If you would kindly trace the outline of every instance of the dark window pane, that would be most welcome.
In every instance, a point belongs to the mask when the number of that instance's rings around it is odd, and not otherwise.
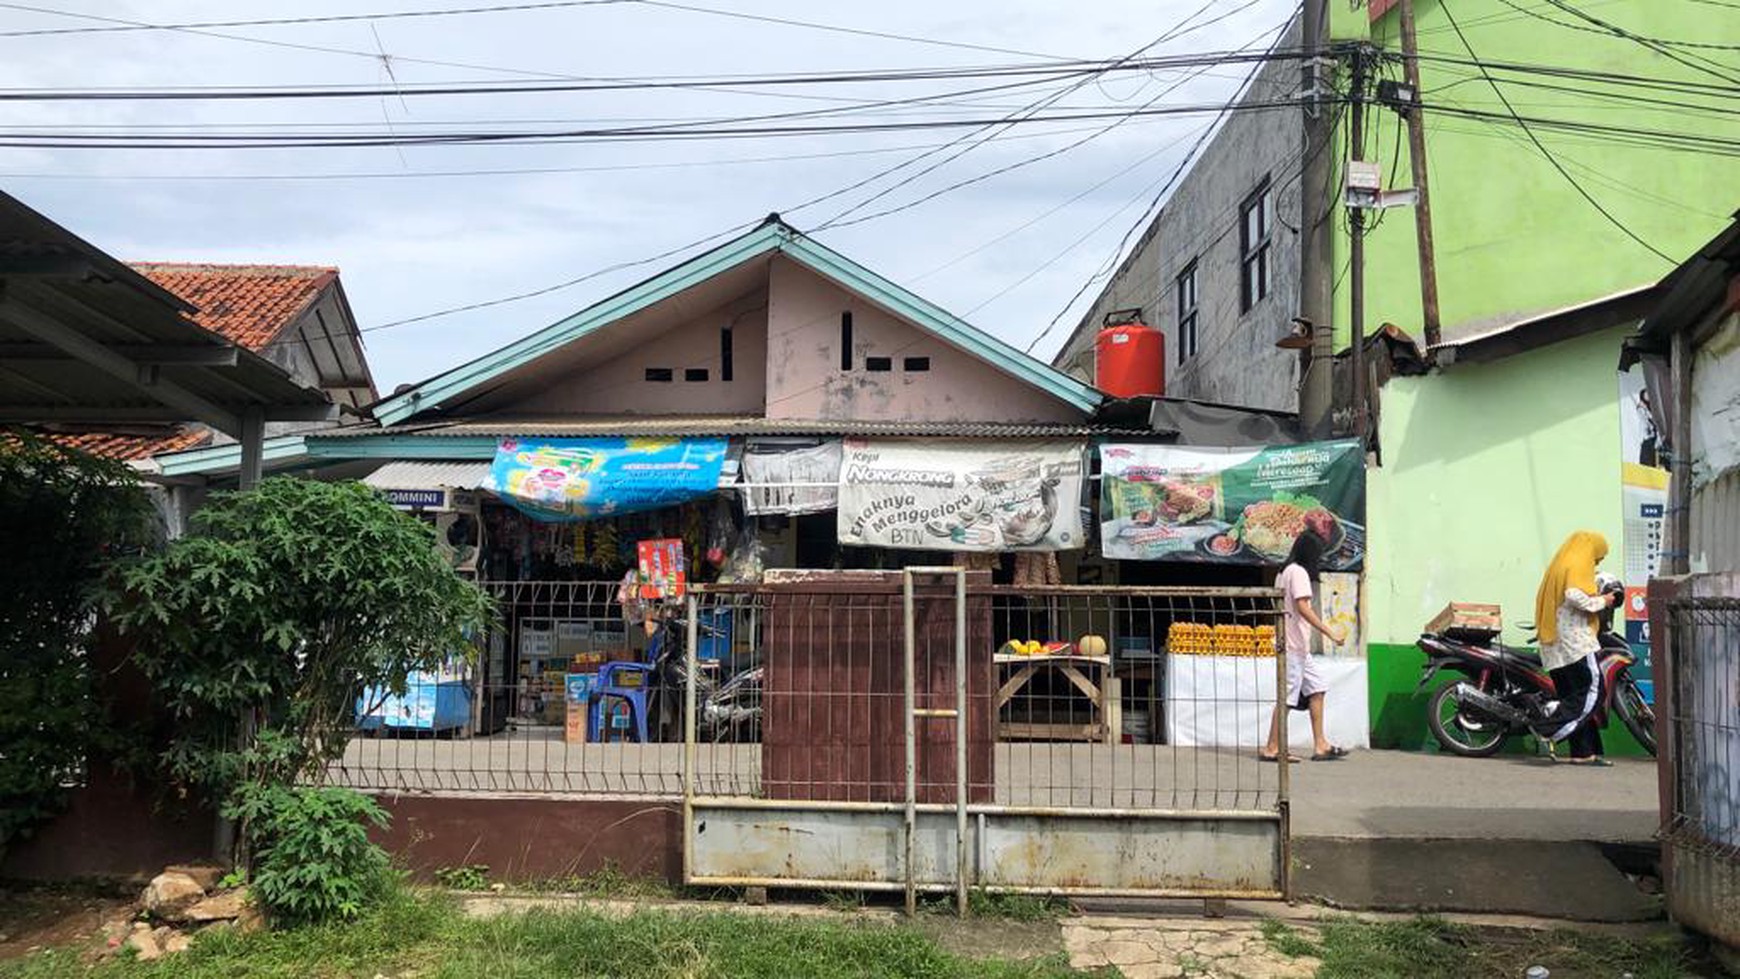
[[[667,383],[674,381],[674,372],[672,368],[656,368],[650,367],[645,369],[645,381],[652,382]]]

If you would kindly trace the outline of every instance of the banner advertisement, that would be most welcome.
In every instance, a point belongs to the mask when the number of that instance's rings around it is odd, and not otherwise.
[[[564,522],[663,508],[704,496],[717,490],[728,449],[727,439],[535,439],[501,439],[485,487],[537,520]]]
[[[1082,512],[1085,448],[1082,442],[1030,440],[989,445],[975,442],[850,439],[844,441],[838,493],[838,538],[841,544],[921,550],[992,552],[1068,550],[1085,546]]]
[[[834,440],[815,445],[787,445],[759,441],[749,443],[742,457],[742,499],[745,513],[750,516],[773,515],[799,515],[825,512],[836,508],[842,455],[841,442]]]
[[[1631,671],[1646,701],[1653,704],[1653,674],[1647,601],[1648,581],[1660,573],[1670,481],[1669,470],[1660,467],[1659,438],[1641,369],[1634,369],[1619,375],[1621,408],[1622,577],[1625,587],[1625,602],[1622,617],[1615,617],[1639,662]]]
[[[1235,564],[1280,565],[1300,533],[1309,528],[1328,542],[1323,570],[1346,571],[1360,568],[1365,550],[1363,453],[1355,440],[1344,440],[1284,446],[1248,448],[1212,448],[1110,443],[1101,447],[1101,549],[1108,558]]]

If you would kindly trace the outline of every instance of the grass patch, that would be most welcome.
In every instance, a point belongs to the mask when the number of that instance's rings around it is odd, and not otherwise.
[[[968,908],[971,916],[986,919],[1029,922],[1055,920],[1070,911],[1068,903],[1051,897],[973,889],[968,894]],[[956,896],[951,894],[923,898],[920,903],[921,913],[954,916],[957,912]]]
[[[1059,979],[1093,974],[1071,970],[1060,956],[1029,962],[977,961],[950,954],[911,927],[885,923],[790,920],[721,913],[678,914],[648,911],[617,918],[584,911],[533,911],[478,921],[464,916],[451,896],[402,893],[350,925],[324,925],[245,936],[219,931],[200,936],[190,952],[150,963],[119,959],[88,969],[73,951],[55,951],[0,964],[0,979],[61,979],[80,975],[105,979],[286,979],[290,977],[416,974],[419,979],[593,977],[617,979],[787,979],[796,975],[823,979]]]
[[[1272,919],[1266,919],[1261,924],[1261,931],[1268,944],[1276,951],[1291,958],[1314,957],[1322,957],[1323,948],[1306,938],[1295,929],[1282,922]]]
[[[1282,922],[1264,922],[1263,933],[1271,947],[1290,957],[1312,956],[1322,961],[1318,979],[1389,979],[1403,975],[1415,979],[1485,979],[1496,976],[1521,976],[1530,965],[1544,965],[1555,979],[1611,979],[1628,973],[1635,979],[1672,979],[1709,974],[1701,970],[1685,943],[1671,935],[1644,941],[1566,930],[1546,932],[1482,932],[1428,916],[1400,922],[1364,922],[1352,919],[1329,919],[1318,925],[1322,940],[1315,943]]]
[[[540,893],[574,894],[594,898],[673,900],[680,895],[668,882],[660,878],[629,875],[613,864],[607,862],[602,868],[589,874],[564,876],[515,885],[511,889]]]
[[[455,867],[445,867],[435,870],[433,877],[440,886],[456,891],[483,891],[489,889],[488,872],[490,868],[486,865],[467,865]]]

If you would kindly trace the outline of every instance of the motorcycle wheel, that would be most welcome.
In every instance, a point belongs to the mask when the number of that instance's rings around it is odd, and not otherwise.
[[[1436,691],[1429,702],[1427,717],[1429,727],[1435,738],[1446,751],[1462,757],[1489,757],[1501,750],[1508,734],[1504,723],[1492,719],[1476,720],[1463,715],[1461,706],[1454,697],[1454,692],[1464,681],[1445,685]]]
[[[1627,674],[1620,679],[1615,690],[1615,706],[1626,728],[1647,751],[1652,757],[1658,753],[1655,732],[1655,716],[1652,709],[1645,700],[1634,679]]]

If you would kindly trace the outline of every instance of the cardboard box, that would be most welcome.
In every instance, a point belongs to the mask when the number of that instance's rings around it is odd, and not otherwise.
[[[564,741],[570,744],[584,744],[588,742],[588,725],[591,700],[597,688],[598,678],[597,673],[570,673],[565,675],[563,697],[565,710]]]
[[[1502,631],[1502,619],[1501,606],[1494,604],[1466,603],[1452,602],[1425,625],[1425,632],[1441,634],[1452,633],[1494,635]]]

